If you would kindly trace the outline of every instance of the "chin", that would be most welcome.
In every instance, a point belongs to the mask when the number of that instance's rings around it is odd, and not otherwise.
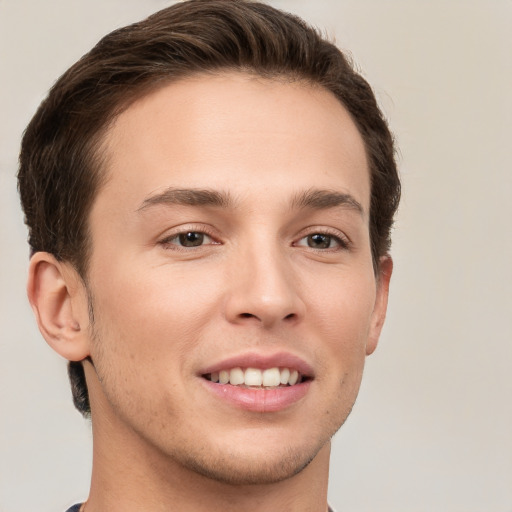
[[[231,454],[220,457],[210,457],[206,460],[200,460],[196,458],[183,461],[183,465],[194,472],[214,481],[233,486],[254,485],[267,485],[277,483],[293,477],[306,468],[315,457],[319,450],[313,452],[306,455],[302,453],[287,453],[279,457],[265,457],[264,461],[255,457],[251,458],[240,454]]]
[[[211,480],[234,486],[249,485],[267,485],[277,483],[292,478],[304,470],[325,447],[328,455],[331,438],[343,422],[338,417],[338,421],[322,425],[321,428],[298,429],[295,437],[289,430],[286,436],[272,432],[268,429],[243,435],[232,434],[222,440],[217,439],[217,443],[205,444],[199,450],[197,445],[191,450],[174,452],[173,457],[181,466]]]

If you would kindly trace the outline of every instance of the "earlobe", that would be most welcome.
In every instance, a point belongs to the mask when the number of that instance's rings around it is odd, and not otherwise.
[[[39,329],[47,342],[55,351],[68,360],[78,361],[83,359],[89,355],[89,347],[87,331],[88,324],[86,294],[82,291],[83,285],[76,271],[67,263],[58,261],[53,255],[45,252],[36,252],[30,260],[27,294],[36,318]]]
[[[391,256],[387,255],[380,258],[377,284],[376,297],[368,339],[366,347],[366,355],[372,354],[376,348],[380,335],[386,316],[388,302],[389,286],[393,268],[393,262]]]

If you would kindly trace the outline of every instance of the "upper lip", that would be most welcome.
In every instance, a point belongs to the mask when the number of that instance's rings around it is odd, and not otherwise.
[[[257,368],[262,370],[277,367],[295,369],[304,377],[313,378],[314,374],[313,368],[305,360],[298,356],[287,352],[279,352],[271,354],[264,354],[253,352],[248,352],[241,354],[232,356],[211,364],[200,371],[200,375],[204,375],[238,367],[243,368]]]

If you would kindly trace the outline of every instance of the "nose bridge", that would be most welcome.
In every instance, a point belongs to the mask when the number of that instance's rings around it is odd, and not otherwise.
[[[264,241],[248,243],[240,253],[232,268],[231,277],[232,281],[227,302],[227,313],[230,320],[235,322],[248,321],[257,321],[266,326],[270,326],[277,322],[284,320],[289,321],[296,320],[302,316],[304,307],[299,293],[298,282],[294,277],[293,269],[285,248],[276,241],[271,242],[267,236]]]

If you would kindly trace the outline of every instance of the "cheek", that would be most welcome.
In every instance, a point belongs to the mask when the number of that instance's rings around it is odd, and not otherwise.
[[[96,320],[102,335],[102,344],[114,352],[117,357],[136,363],[138,367],[157,364],[164,358],[166,365],[173,364],[179,371],[181,356],[193,353],[201,332],[214,313],[216,305],[215,294],[218,287],[209,282],[206,276],[196,275],[193,280],[184,272],[171,272],[169,267],[162,266],[151,271],[131,274],[118,268],[105,279],[96,279],[98,284],[93,291],[95,309],[98,313]]]
[[[334,402],[338,405],[330,411],[336,410],[340,418],[344,419],[350,410],[358,392],[363,372],[366,355],[366,348],[375,298],[375,282],[372,270],[356,275],[348,272],[340,272],[324,282],[323,288],[311,288],[310,304],[315,322],[316,335],[324,341],[317,348],[317,360],[325,363],[319,374],[319,379],[328,389],[336,390]]]
[[[190,290],[179,293],[168,288],[161,289],[154,287],[146,292],[139,288],[135,291],[129,304],[123,311],[118,311],[119,315],[123,319],[124,325],[120,327],[129,338],[133,337],[132,333],[143,337],[139,340],[148,347],[167,346],[172,341],[173,345],[179,344],[182,337],[188,338],[195,332],[201,329],[204,307],[199,299],[194,297]]]
[[[355,348],[366,343],[369,330],[376,297],[376,289],[375,280],[372,273],[368,271],[357,274],[352,269],[351,271],[335,273],[323,281],[323,286],[309,286],[309,306],[314,315],[318,320],[318,326],[322,331],[337,347],[341,344],[347,348]]]
[[[213,298],[200,290],[200,280],[189,282],[178,277],[171,279],[167,272],[159,271],[151,275],[137,274],[126,280],[127,273],[120,270],[103,280],[96,280],[97,285],[91,290],[94,310],[96,335],[92,346],[91,355],[102,385],[102,390],[109,404],[122,416],[137,424],[145,421],[142,416],[154,419],[159,410],[171,417],[186,407],[186,384],[190,369],[200,348],[200,341],[204,336],[204,329],[212,315]],[[131,411],[147,411],[139,418],[134,418]]]

